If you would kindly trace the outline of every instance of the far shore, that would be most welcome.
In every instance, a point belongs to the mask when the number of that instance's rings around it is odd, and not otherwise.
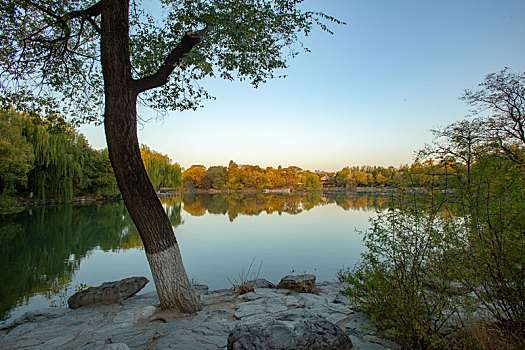
[[[269,194],[298,194],[315,192],[330,193],[349,193],[347,194],[364,193],[391,194],[397,190],[392,187],[355,187],[351,188],[339,187],[324,187],[321,189],[302,189],[296,190],[287,188],[279,189],[263,189],[259,190],[255,189],[241,189],[237,190],[225,189],[172,189],[174,190],[168,189],[158,192],[159,196],[167,195],[171,194],[180,195],[183,193],[210,194],[224,193],[228,194],[231,193],[254,194],[258,193]]]
[[[157,192],[158,198],[182,196],[183,193],[196,194],[247,194],[251,195],[260,193],[265,194],[292,195],[298,195],[306,193],[321,192],[324,194],[338,193],[353,194],[365,194],[388,195],[397,192],[396,188],[390,187],[356,187],[352,188],[338,187],[327,187],[320,189],[303,189],[299,190],[285,189],[264,189],[260,190],[254,189],[240,189],[236,190],[226,189],[184,189],[162,188]],[[90,195],[78,196],[66,201],[62,201],[51,198],[45,200],[41,200],[33,198],[19,198],[18,200],[21,207],[35,207],[48,205],[69,204],[91,204],[99,202],[103,202],[117,200],[121,200],[120,196],[99,196],[95,194],[88,194]]]

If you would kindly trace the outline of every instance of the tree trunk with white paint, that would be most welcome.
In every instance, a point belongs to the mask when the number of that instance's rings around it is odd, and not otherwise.
[[[141,236],[157,290],[162,308],[176,308],[183,312],[189,313],[198,312],[201,308],[199,300],[185,271],[178,245],[171,225],[148,177],[141,158],[137,133],[137,114],[136,107],[137,97],[140,91],[132,77],[129,50],[129,2],[125,0],[108,0],[102,12],[101,60],[105,86],[105,105],[104,124],[110,159],[112,164],[117,182],[127,209]]]

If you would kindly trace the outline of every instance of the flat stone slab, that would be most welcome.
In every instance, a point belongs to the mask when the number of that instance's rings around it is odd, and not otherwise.
[[[243,324],[238,324],[230,333],[228,337],[228,350],[280,350],[288,349],[303,350],[321,350],[325,349],[340,350],[352,349],[352,343],[348,335],[339,327],[322,316],[308,314],[306,315],[298,315],[294,313],[280,313],[263,321]]]
[[[134,295],[144,287],[149,281],[146,277],[130,277],[117,281],[104,283],[96,287],[92,287],[74,294],[68,299],[68,304],[70,308],[75,309],[83,306],[101,304],[118,303]]]

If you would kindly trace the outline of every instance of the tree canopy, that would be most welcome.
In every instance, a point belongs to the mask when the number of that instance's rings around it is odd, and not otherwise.
[[[198,82],[207,77],[219,77],[230,80],[236,77],[248,81],[255,86],[279,75],[281,69],[287,67],[288,60],[305,48],[299,43],[300,35],[308,35],[315,25],[326,31],[331,32],[321,20],[341,22],[322,13],[301,10],[302,0],[252,0],[246,1],[218,0],[162,0],[149,2],[141,6],[141,0],[131,0],[129,4],[129,56],[132,67],[131,74],[136,90],[142,93],[139,102],[162,111],[196,109],[205,98],[212,98]],[[37,110],[52,108],[77,121],[101,121],[104,98],[104,79],[101,61],[105,48],[99,45],[102,32],[101,14],[103,7],[111,5],[126,6],[127,1],[102,0],[98,1],[20,0],[16,1],[0,1],[0,11],[3,19],[0,25],[0,95],[4,105],[14,105],[21,109]]]
[[[525,144],[525,73],[513,73],[507,67],[499,72],[487,75],[484,81],[479,84],[477,89],[467,89],[461,98],[473,107],[472,113],[475,118],[471,122],[478,138],[496,146],[513,161],[521,164],[525,164],[525,156],[522,151]]]

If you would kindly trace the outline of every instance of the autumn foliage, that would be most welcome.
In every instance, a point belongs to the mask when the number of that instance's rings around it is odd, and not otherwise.
[[[291,166],[284,168],[280,166],[276,168],[270,167],[263,168],[257,165],[238,164],[231,160],[228,167],[222,166],[212,166],[207,168],[203,165],[193,165],[182,173],[185,189],[216,190],[255,190],[272,189],[309,190],[318,190],[322,188],[338,188],[351,189],[359,187],[389,187],[403,185],[417,187],[424,187],[434,180],[436,173],[442,174],[456,172],[460,172],[465,166],[458,162],[437,162],[431,159],[427,159],[423,162],[416,160],[410,165],[402,165],[398,168],[377,166],[347,166],[337,172],[316,171],[304,170],[296,166]]]

